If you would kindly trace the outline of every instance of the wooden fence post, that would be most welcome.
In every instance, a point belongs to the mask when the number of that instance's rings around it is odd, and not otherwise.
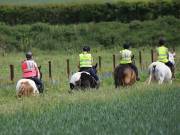
[[[142,71],[142,58],[141,51],[139,51],[139,60],[140,68]]]
[[[10,80],[13,81],[14,81],[14,65],[10,64],[12,65],[9,65],[10,69]]]
[[[67,64],[67,76],[69,80],[70,73],[69,60],[69,59],[66,60]]]
[[[101,56],[97,57],[99,58],[99,70],[101,73]]]
[[[49,69],[49,79],[52,79],[52,75],[51,68],[52,70],[51,65],[51,61],[48,61]]]
[[[116,62],[115,56],[113,53],[113,71],[115,68],[116,63],[115,60]]]
[[[152,48],[151,51],[151,62],[154,62],[154,52]]]

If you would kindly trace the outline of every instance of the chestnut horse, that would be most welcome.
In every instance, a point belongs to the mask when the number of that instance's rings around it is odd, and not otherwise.
[[[39,91],[34,81],[30,79],[21,79],[17,82],[16,89],[16,94],[18,98],[19,96],[19,98],[23,96],[38,95],[39,93]],[[40,74],[40,79],[42,79],[42,72],[40,71],[41,67],[41,66],[38,67]]]
[[[134,70],[128,65],[119,65],[115,68],[114,73],[114,78],[115,88],[122,86],[124,86],[133,85],[136,81],[136,75]]]
[[[36,85],[34,81],[30,79],[21,79],[17,82],[16,89],[16,94],[18,98],[19,96],[19,98],[23,96],[27,96],[39,94],[39,92]]]

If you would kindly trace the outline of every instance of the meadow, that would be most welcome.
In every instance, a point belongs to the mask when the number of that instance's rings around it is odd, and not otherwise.
[[[116,49],[103,50],[91,47],[94,58],[94,63],[98,62],[98,56],[102,56],[102,67],[101,72],[98,73],[101,79],[101,84],[100,89],[96,90],[79,91],[71,93],[68,93],[69,87],[66,71],[66,59],[70,59],[70,64],[71,74],[77,71],[78,52],[70,54],[60,53],[57,51],[41,51],[34,48],[34,59],[42,66],[43,78],[45,85],[45,93],[37,97],[30,97],[19,99],[15,98],[15,85],[17,80],[21,78],[20,62],[24,59],[24,53],[10,53],[0,57],[1,64],[1,68],[0,72],[1,76],[0,91],[0,134],[46,134],[126,134],[160,134],[167,135],[172,134],[176,135],[180,133],[179,125],[180,117],[179,118],[180,108],[179,100],[180,94],[180,65],[179,48],[176,48],[177,55],[176,60],[177,65],[176,80],[174,80],[172,85],[166,84],[159,86],[154,84],[147,86],[146,81],[148,77],[147,68],[140,70],[141,81],[136,83],[134,86],[126,88],[115,89],[114,87],[112,75],[113,68],[112,63],[112,54],[116,54],[117,58],[121,47],[117,47]],[[8,65],[12,63],[15,67],[15,81],[13,82],[9,81],[9,73]],[[143,61],[147,65],[151,63],[150,56],[150,50],[145,49],[143,55]],[[52,81],[48,77],[48,61],[52,60]],[[136,63],[139,68],[138,53],[139,49],[132,48],[136,57]],[[118,64],[119,59],[116,59],[116,64]]]

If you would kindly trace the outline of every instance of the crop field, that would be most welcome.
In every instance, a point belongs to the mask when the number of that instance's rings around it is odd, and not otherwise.
[[[130,2],[136,2],[147,1],[145,2],[156,1],[154,0],[0,0],[0,4],[7,4],[22,5],[27,5],[42,4],[84,4],[95,3],[99,3],[112,2],[114,2],[112,3],[121,1]],[[165,1],[173,1],[171,0],[162,0]]]
[[[115,89],[113,84],[112,73],[113,69],[112,62],[112,54],[116,54],[116,64],[118,64],[118,53],[121,48],[118,48],[110,50],[98,50],[92,47],[92,54],[94,57],[94,62],[98,62],[98,56],[102,56],[102,67],[101,72],[98,72],[101,80],[101,87],[97,90],[91,90],[68,93],[69,88],[66,70],[66,59],[70,59],[70,69],[72,73],[77,71],[77,61],[78,55],[77,53],[69,54],[54,52],[45,52],[34,50],[34,58],[38,64],[42,66],[43,78],[45,85],[45,93],[37,97],[31,97],[19,99],[15,98],[15,87],[16,81],[21,77],[20,63],[24,57],[24,53],[12,53],[1,56],[0,61],[1,61],[0,80],[1,80],[0,87],[0,134],[16,134],[20,135],[27,134],[139,134],[161,134],[166,135],[173,134],[175,135],[180,133],[179,123],[180,119],[179,115],[180,111],[180,104],[179,100],[180,96],[180,63],[179,48],[176,49],[177,54],[176,61],[177,65],[176,80],[174,80],[172,85],[166,84],[159,86],[154,84],[147,86],[146,81],[148,77],[147,69],[140,70],[141,81],[136,83],[134,86],[126,88]],[[9,64],[13,64],[15,67],[15,81],[13,82],[9,81]],[[145,65],[150,64],[150,50],[144,50],[143,56]],[[52,63],[52,80],[49,80],[48,75],[48,62],[50,59]],[[136,63],[139,68],[138,55],[138,51],[143,48],[138,49],[133,49],[136,56]]]

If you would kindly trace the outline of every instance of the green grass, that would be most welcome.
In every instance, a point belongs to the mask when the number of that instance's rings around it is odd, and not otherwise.
[[[70,58],[70,68],[73,72],[77,71],[77,66],[76,68],[78,53],[68,54],[60,54],[57,52],[46,52],[35,50],[33,50],[36,62],[42,65],[43,77],[44,83],[45,81],[46,90],[44,94],[37,97],[33,97],[23,98],[19,100],[15,98],[15,83],[20,77],[21,73],[20,66],[20,62],[24,57],[24,53],[11,53],[4,57],[0,57],[1,64],[1,68],[0,72],[1,76],[0,93],[0,134],[6,134],[10,135],[21,134],[96,134],[135,134],[139,135],[150,134],[176,135],[180,133],[179,125],[180,119],[179,115],[180,111],[180,104],[179,100],[180,96],[180,90],[179,75],[172,85],[166,85],[159,86],[155,84],[148,86],[145,82],[148,76],[147,70],[140,70],[142,80],[133,86],[128,88],[114,89],[113,80],[111,76],[108,77],[104,74],[108,72],[111,74],[112,70],[112,53],[118,54],[120,47],[119,48],[108,50],[99,50],[96,48],[92,48],[92,53],[96,62],[98,56],[102,55],[102,71],[98,73],[101,77],[101,86],[99,90],[95,90],[74,92],[71,94],[68,93],[69,88],[68,84],[68,80],[66,76],[66,58]],[[15,65],[15,82],[13,83],[9,81],[8,66],[10,63]],[[48,80],[48,66],[47,64],[48,60],[52,60],[53,64],[52,68],[53,74],[53,81]],[[144,60],[150,63],[150,51],[146,49],[143,55]],[[177,76],[179,73],[180,58],[178,53],[180,48],[177,48],[177,57],[176,61],[177,65]],[[137,58],[138,51],[137,49],[133,49]],[[119,63],[117,59],[115,63]]]
[[[152,1],[152,0],[0,0],[0,4],[6,4],[21,5],[27,5],[42,4],[73,4],[71,3],[76,4],[81,4],[94,3],[98,3],[113,2],[117,2],[121,1],[132,2],[147,1],[147,2]],[[173,1],[171,0],[162,0],[165,1]],[[153,0],[154,1],[156,0]]]
[[[0,127],[0,134],[11,134],[16,135],[27,134],[125,134],[139,134],[137,135],[151,134],[176,135],[180,133],[179,125],[180,117],[179,118],[180,109],[179,105],[180,90],[178,85],[168,86],[148,86],[135,86],[133,89],[129,88],[121,90],[115,90],[111,87],[105,88],[101,88],[97,91],[81,92],[77,92],[73,94],[55,92],[54,95],[50,94],[45,94],[44,96],[27,98],[20,100],[11,97],[11,100],[1,104]]]

